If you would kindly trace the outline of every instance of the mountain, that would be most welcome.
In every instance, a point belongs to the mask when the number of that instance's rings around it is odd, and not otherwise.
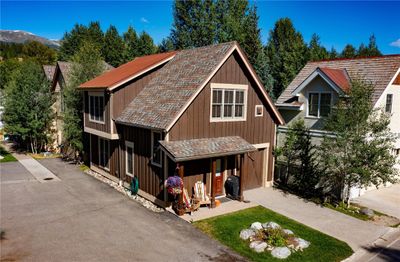
[[[20,30],[0,30],[0,42],[17,43],[23,43],[29,41],[36,41],[53,48],[59,48],[60,46],[60,41],[58,40],[52,40],[39,36],[32,34],[32,33]]]

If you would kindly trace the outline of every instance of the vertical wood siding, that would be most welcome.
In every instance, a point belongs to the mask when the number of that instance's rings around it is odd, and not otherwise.
[[[89,121],[89,96],[88,91],[84,91],[84,110],[85,126],[94,129],[104,132],[109,133],[111,132],[110,117],[110,98],[109,94],[105,93],[104,96],[105,103],[104,110],[104,124],[97,123]],[[104,91],[100,91],[98,92],[103,92],[104,94]]]
[[[119,162],[118,140],[108,140],[110,144],[109,168],[109,170],[106,170],[102,168],[99,164],[99,148],[98,141],[99,137],[95,135],[91,134],[90,135],[90,140],[91,146],[90,150],[91,156],[91,164],[103,170],[113,176],[119,178],[119,174],[118,169],[119,165],[118,160]]]
[[[229,136],[240,136],[252,144],[270,143],[269,154],[269,159],[272,160],[272,147],[275,137],[275,124],[271,117],[272,111],[267,104],[262,102],[262,94],[258,91],[255,83],[236,53],[234,53],[213,77],[206,86],[172,128],[169,134],[170,141],[188,139]],[[243,84],[248,85],[247,104],[247,114],[246,121],[228,122],[210,122],[210,106],[211,92],[210,83],[222,83]],[[255,105],[263,105],[263,117],[255,117]],[[268,166],[267,173],[268,181],[272,181],[272,161],[268,161]],[[255,163],[256,167],[262,167],[262,163]],[[256,159],[257,162],[263,161]],[[262,186],[262,182],[258,186]]]

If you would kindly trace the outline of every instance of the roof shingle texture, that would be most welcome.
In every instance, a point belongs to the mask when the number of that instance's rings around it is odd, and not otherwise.
[[[292,92],[297,87],[313,72],[318,68],[345,69],[352,80],[356,79],[365,81],[374,85],[373,103],[375,104],[399,68],[400,66],[400,55],[388,55],[390,56],[385,56],[369,58],[343,59],[327,61],[309,62],[306,65],[278,98],[276,103],[284,103],[293,97]]]
[[[166,129],[171,124],[185,105],[222,61],[231,49],[236,45],[234,41],[221,44],[186,50],[177,53],[171,61],[158,71],[156,75],[143,89],[134,100],[130,103],[116,120],[120,122],[139,126]]]
[[[206,158],[216,156],[222,156],[231,155],[254,151],[257,149],[252,145],[242,138],[238,136],[227,136],[229,137],[207,138],[186,140],[174,141],[160,141],[161,146],[166,150],[174,157],[176,161],[183,161]]]
[[[103,74],[95,78],[80,85],[80,88],[107,88],[119,83],[133,76],[138,74],[159,63],[173,56],[177,53],[175,50],[171,52],[163,53],[145,56],[135,58],[135,59]]]
[[[46,76],[49,81],[52,81],[53,79],[53,78],[55,71],[56,66],[50,65],[43,65],[43,69]]]

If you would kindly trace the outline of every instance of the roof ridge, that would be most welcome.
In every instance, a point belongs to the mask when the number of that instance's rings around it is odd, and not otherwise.
[[[315,61],[310,61],[307,63],[314,63],[325,62],[336,61],[349,60],[353,60],[370,59],[384,58],[389,57],[400,57],[400,54],[388,54],[390,55],[372,56],[367,56],[351,58],[340,58],[326,59]]]

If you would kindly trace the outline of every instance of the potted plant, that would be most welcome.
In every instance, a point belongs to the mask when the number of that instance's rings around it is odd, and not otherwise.
[[[184,214],[186,209],[185,204],[179,204],[179,195],[182,194],[183,188],[183,180],[178,176],[171,176],[170,178],[169,176],[165,182],[165,186],[167,190],[168,193],[173,196],[174,200],[173,202],[173,206],[172,206],[174,210],[178,215],[182,215]]]

